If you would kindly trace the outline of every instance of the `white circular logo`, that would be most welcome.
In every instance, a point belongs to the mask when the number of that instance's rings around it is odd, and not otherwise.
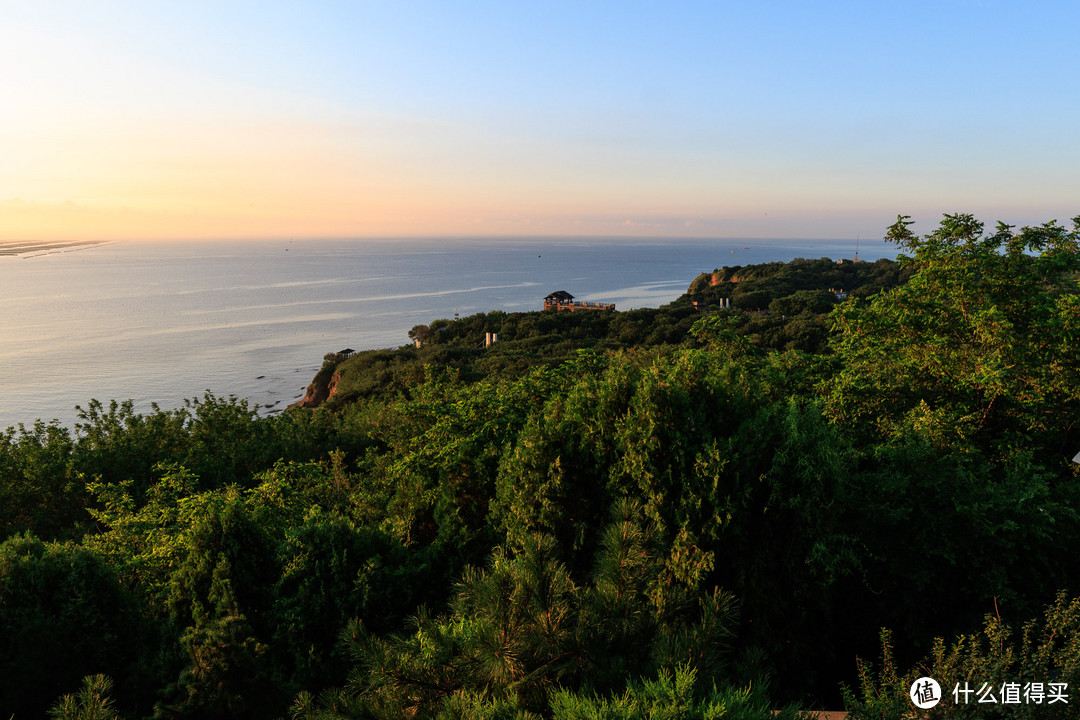
[[[941,701],[941,690],[939,684],[933,678],[927,677],[921,677],[912,684],[909,695],[913,704],[920,709],[927,709],[935,706]]]

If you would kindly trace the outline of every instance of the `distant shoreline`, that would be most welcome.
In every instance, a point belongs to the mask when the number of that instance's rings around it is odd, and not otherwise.
[[[74,242],[83,238],[21,238],[0,237],[0,297],[6,309],[0,318],[0,428],[54,419],[70,429],[78,420],[74,407],[91,399],[132,399],[138,412],[148,412],[152,402],[171,409],[209,389],[218,397],[244,397],[264,415],[302,398],[326,351],[349,345],[358,349],[396,348],[408,342],[407,329],[436,319],[499,310],[507,313],[541,308],[543,295],[562,288],[586,300],[614,302],[619,310],[658,306],[679,297],[697,275],[723,265],[742,265],[804,257],[851,257],[856,240],[819,243],[796,239],[784,246],[756,242],[596,243],[509,244],[412,242],[388,246],[349,242],[209,242]]]
[[[46,254],[54,252],[63,252],[108,243],[112,241],[100,240],[86,241],[46,242],[38,241],[0,241],[0,256],[21,256],[31,254]]]

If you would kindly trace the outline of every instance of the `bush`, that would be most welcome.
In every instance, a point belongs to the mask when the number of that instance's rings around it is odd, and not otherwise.
[[[1080,702],[1072,695],[1080,685],[1080,598],[1068,599],[1065,593],[1060,593],[1054,604],[1048,607],[1041,622],[1028,621],[1017,637],[999,617],[987,615],[981,633],[960,636],[948,647],[942,638],[935,639],[930,656],[904,673],[899,670],[893,657],[891,632],[882,630],[882,667],[876,677],[868,662],[858,661],[860,684],[858,692],[845,688],[845,700],[849,720],[899,720],[910,717],[913,707],[907,693],[914,681],[927,675],[940,683],[943,699],[938,705],[925,711],[923,716],[929,718],[982,718],[1063,719],[1080,717]],[[1050,702],[1054,693],[1051,684],[1064,684],[1068,702]],[[1041,683],[1044,699],[1040,704],[1024,693],[1035,690],[1035,683]],[[1016,694],[1014,702],[1004,704],[1002,694],[1008,686]],[[977,699],[993,696],[997,704],[979,703]]]

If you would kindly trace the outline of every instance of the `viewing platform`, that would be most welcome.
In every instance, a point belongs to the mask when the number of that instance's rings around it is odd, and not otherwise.
[[[584,310],[615,311],[615,303],[574,301],[574,297],[565,291],[560,290],[552,293],[545,297],[543,308],[545,310],[567,310],[571,311]]]

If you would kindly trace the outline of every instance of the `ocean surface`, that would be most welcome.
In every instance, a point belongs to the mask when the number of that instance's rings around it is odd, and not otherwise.
[[[483,239],[116,243],[0,257],[0,428],[54,419],[72,429],[78,416],[75,407],[96,400],[134,400],[136,409],[173,408],[205,392],[246,398],[266,413],[279,411],[302,395],[325,354],[349,347],[358,350],[404,345],[410,328],[437,319],[497,310],[512,311],[540,310],[545,294],[564,289],[581,300],[615,302],[618,309],[656,307],[679,297],[697,274],[719,267],[804,257],[851,258],[855,252],[855,240],[693,240],[501,238]],[[894,256],[891,245],[863,240],[858,250],[862,260]]]

